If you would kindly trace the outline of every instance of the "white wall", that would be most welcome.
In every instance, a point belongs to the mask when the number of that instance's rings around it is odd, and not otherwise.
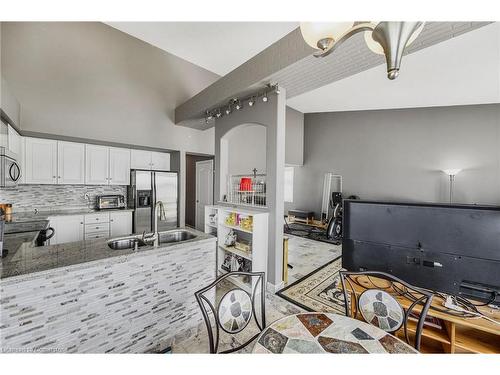
[[[102,23],[92,22],[2,22],[1,72],[12,92],[21,104],[21,131],[32,132],[162,148],[212,154],[214,149],[214,130],[201,131],[173,125],[174,108],[185,101],[217,79],[217,75],[139,40]]]

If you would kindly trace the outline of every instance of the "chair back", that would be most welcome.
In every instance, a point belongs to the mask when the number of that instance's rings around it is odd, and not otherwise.
[[[217,278],[214,282],[195,293],[196,299],[200,307],[207,329],[209,341],[209,347],[210,353],[219,353],[219,345],[220,341],[221,331],[225,332],[230,336],[234,336],[241,333],[249,327],[249,323],[254,320],[258,332],[249,338],[242,344],[236,347],[231,348],[220,353],[231,353],[242,349],[250,343],[263,331],[266,326],[265,315],[265,272],[247,272],[239,271],[237,272],[229,272]],[[231,284],[229,290],[224,293],[220,299],[217,296],[216,289],[225,281],[229,281],[226,285]],[[248,278],[248,287],[241,287],[231,283],[231,279],[236,278]],[[261,301],[258,307],[256,301]]]
[[[375,271],[352,272],[339,271],[344,296],[346,316],[357,318],[362,317],[364,321],[393,334],[403,328],[406,342],[411,345],[409,338],[409,332],[413,332],[415,337],[413,345],[416,349],[420,350],[422,330],[430,307],[432,302],[433,294],[426,290],[413,286],[394,276],[386,273]]]

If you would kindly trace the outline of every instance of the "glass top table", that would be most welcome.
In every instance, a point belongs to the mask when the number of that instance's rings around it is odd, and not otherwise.
[[[313,312],[291,315],[278,320],[265,329],[259,336],[254,346],[253,353],[272,353],[276,354],[297,353],[401,353],[405,354],[418,353],[415,349],[399,339],[381,329],[364,322],[338,314]]]

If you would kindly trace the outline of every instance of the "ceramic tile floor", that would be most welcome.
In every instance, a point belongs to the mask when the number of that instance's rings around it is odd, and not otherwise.
[[[289,284],[299,279],[326,263],[336,258],[341,255],[341,247],[334,245],[293,236],[289,236],[289,262],[294,268],[289,270]],[[208,353],[208,337],[205,325],[202,324],[197,327],[186,332],[181,336],[175,338],[172,344],[172,349],[173,353]],[[271,293],[266,293],[266,321],[267,325],[285,316],[302,312],[302,309]],[[235,337],[230,337],[221,333],[221,349],[225,349],[237,347],[253,336],[257,331],[255,326],[249,326],[240,334]],[[228,283],[217,289],[217,298],[219,299],[229,290],[230,284]],[[253,342],[243,350],[238,353],[250,353],[253,348]]]

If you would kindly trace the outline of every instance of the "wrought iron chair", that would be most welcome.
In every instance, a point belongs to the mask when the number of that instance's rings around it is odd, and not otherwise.
[[[421,338],[423,327],[427,314],[432,302],[433,294],[426,290],[413,286],[394,276],[386,273],[374,271],[355,272],[339,271],[344,296],[346,316],[358,318],[358,313],[367,322],[388,332],[394,334],[403,327],[406,342],[411,345],[409,338],[408,323],[409,318],[416,320],[414,344],[415,349],[420,350]],[[408,307],[402,307],[401,303]]]
[[[209,341],[209,347],[210,353],[231,353],[236,352],[244,348],[254,340],[263,331],[266,326],[265,313],[265,272],[230,272],[217,278],[214,282],[195,293],[196,300],[200,306],[207,329]],[[258,332],[240,346],[219,352],[220,330],[221,330],[232,336],[240,333],[247,328],[253,317],[255,322]],[[251,294],[247,291],[235,285],[235,286],[223,295],[219,302],[214,304],[211,300],[216,301],[216,297],[215,288],[225,280],[235,277],[250,277]],[[260,299],[260,314],[256,307],[255,301],[258,296]],[[215,336],[211,320],[209,315],[213,315],[215,322]],[[213,295],[207,297],[210,292]]]

